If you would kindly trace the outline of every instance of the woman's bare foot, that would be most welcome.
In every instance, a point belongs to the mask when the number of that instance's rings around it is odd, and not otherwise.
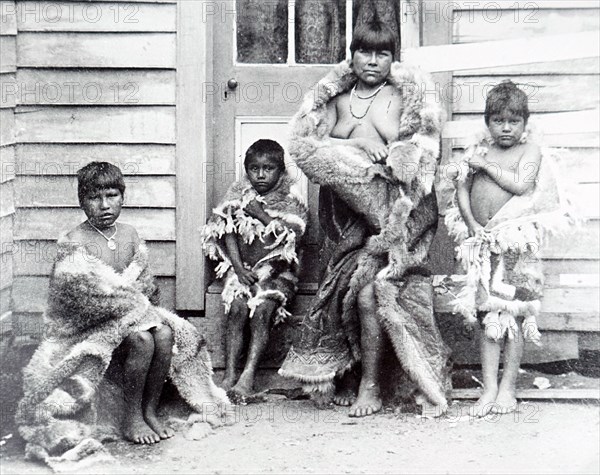
[[[222,382],[221,381],[220,387],[226,391],[228,391],[235,385],[236,381],[236,380],[235,376],[231,376],[229,377],[225,377]]]
[[[162,424],[156,415],[157,414],[147,411],[144,418],[149,427],[162,439],[167,439],[172,437],[176,434],[171,428]]]
[[[160,441],[160,436],[155,432],[150,427],[141,416],[135,416],[127,415],[124,421],[123,428],[123,434],[125,439],[138,444],[153,444]]]
[[[513,394],[509,392],[503,391],[499,391],[495,400],[495,403],[492,407],[491,411],[496,414],[506,414],[511,413],[516,411],[517,407],[517,401]]]
[[[333,400],[334,404],[341,406],[350,406],[355,403],[356,399],[356,392],[349,389],[345,389],[335,393]]]
[[[475,404],[472,405],[469,409],[469,415],[473,417],[483,417],[489,413],[495,405],[496,398],[498,391],[496,387],[491,389],[485,389],[482,395]]]
[[[253,394],[253,390],[252,385],[247,385],[240,379],[237,384],[227,391],[227,395],[233,404],[242,404],[246,403],[248,398]]]
[[[365,383],[361,382],[358,397],[354,404],[350,408],[348,413],[349,417],[363,417],[368,416],[380,411],[382,407],[382,399],[381,401],[379,386],[374,383]]]

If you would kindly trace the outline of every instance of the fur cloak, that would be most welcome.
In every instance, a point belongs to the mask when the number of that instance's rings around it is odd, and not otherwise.
[[[201,241],[205,253],[209,258],[220,262],[216,269],[217,278],[225,277],[224,289],[222,295],[226,314],[234,300],[239,297],[246,298],[251,317],[258,306],[267,298],[275,301],[279,304],[275,319],[276,323],[282,321],[289,315],[286,306],[295,294],[299,268],[297,246],[306,229],[307,209],[301,199],[291,190],[294,179],[285,171],[275,187],[264,195],[259,195],[246,176],[231,185],[223,200],[213,211],[213,215],[207,224],[202,228]],[[245,265],[255,271],[260,279],[251,287],[240,283],[229,258],[223,236],[232,232],[246,244],[261,243],[266,236],[274,237],[274,242],[269,245],[259,245],[248,249],[258,255],[250,256],[240,255]],[[262,203],[266,213],[274,219],[267,225],[245,213],[244,209],[253,199]],[[253,266],[248,263],[257,261]]]
[[[194,326],[181,318],[150,303],[157,291],[148,269],[147,247],[142,244],[128,267],[120,274],[80,246],[61,239],[58,244],[58,253],[50,283],[48,306],[44,316],[46,336],[24,371],[24,396],[19,405],[16,420],[21,436],[27,441],[26,456],[44,461],[58,471],[64,470],[66,465],[78,470],[87,464],[109,458],[100,441],[108,429],[97,424],[100,405],[99,388],[116,349],[129,334],[164,324],[172,329],[174,340],[173,353],[169,376],[183,398],[194,411],[201,413],[206,404],[224,404],[228,402],[224,392],[212,382],[212,368],[204,339]]]
[[[513,338],[517,335],[516,316],[524,317],[522,328],[525,340],[539,345],[541,336],[539,332],[536,319],[540,312],[544,281],[540,252],[546,233],[565,231],[570,221],[573,213],[556,176],[553,153],[550,149],[542,148],[542,158],[534,186],[525,194],[512,196],[509,200],[486,225],[482,233],[469,238],[467,225],[460,212],[455,194],[444,218],[449,233],[457,243],[457,257],[467,274],[463,277],[463,287],[454,302],[455,311],[463,315],[467,322],[475,322],[480,311],[485,315],[482,322],[488,338],[498,341],[504,337]],[[458,165],[460,171],[455,181],[465,181],[469,172],[468,160],[475,155],[486,156],[493,139],[483,130],[472,141]],[[520,141],[532,140],[530,128]]]
[[[446,363],[449,352],[442,340],[434,319],[431,280],[425,267],[428,251],[436,229],[437,209],[433,181],[439,156],[440,110],[434,99],[434,89],[427,75],[418,69],[398,63],[393,64],[387,81],[399,91],[403,103],[397,140],[389,145],[389,155],[385,164],[373,164],[362,150],[354,146],[333,144],[327,135],[327,104],[335,97],[350,90],[358,80],[347,62],[342,62],[317,84],[315,89],[306,96],[300,110],[292,120],[292,134],[289,146],[291,156],[310,180],[321,185],[319,215],[325,238],[321,254],[321,282],[313,305],[304,319],[300,341],[292,347],[279,373],[300,380],[311,390],[330,391],[333,380],[360,360],[360,325],[357,309],[358,292],[368,283],[374,283],[378,318],[386,330],[402,367],[431,403],[445,407],[447,383]]]

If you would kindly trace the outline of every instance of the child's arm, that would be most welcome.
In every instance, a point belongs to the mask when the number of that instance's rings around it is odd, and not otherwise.
[[[502,188],[506,191],[515,195],[522,195],[529,191],[535,184],[536,177],[539,171],[541,160],[541,150],[536,144],[530,143],[525,145],[525,148],[517,166],[508,170],[501,167],[501,163],[492,163],[486,158],[470,161],[469,164],[472,168],[484,170],[488,176]]]
[[[225,242],[228,255],[234,270],[242,284],[247,285],[253,285],[258,279],[256,273],[251,270],[245,268],[240,254],[236,234],[230,233],[225,235]]]
[[[462,216],[469,231],[469,235],[472,236],[476,235],[478,231],[483,229],[482,225],[476,221],[472,213],[470,201],[470,192],[473,178],[470,174],[465,180],[459,180],[457,184],[457,202]]]

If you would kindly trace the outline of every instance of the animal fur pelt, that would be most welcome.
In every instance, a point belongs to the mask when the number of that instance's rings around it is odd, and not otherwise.
[[[58,244],[58,253],[50,283],[48,306],[44,316],[45,328],[49,331],[24,371],[24,396],[19,405],[16,417],[20,435],[27,441],[26,456],[44,461],[57,471],[78,470],[90,463],[106,460],[109,456],[100,442],[105,428],[96,425],[99,406],[99,388],[116,349],[125,338],[135,332],[149,329],[160,324],[170,326],[174,337],[174,347],[169,377],[185,400],[193,410],[200,413],[209,405],[223,405],[228,403],[225,393],[212,382],[212,368],[204,339],[192,324],[151,303],[156,289],[148,269],[147,248],[142,244],[128,267],[120,274],[78,245],[67,242],[63,237]]]
[[[541,255],[541,251],[546,234],[564,232],[575,222],[574,213],[555,172],[554,157],[555,151],[542,147],[542,158],[534,186],[530,191],[522,195],[515,195],[500,209],[479,234],[469,237],[468,229],[461,215],[455,194],[444,218],[449,233],[457,243],[457,257],[465,268],[464,285],[454,302],[455,311],[461,314],[468,323],[475,323],[478,311],[486,314],[482,322],[489,339],[498,340],[505,337],[514,338],[518,330],[515,316],[525,317],[522,326],[525,339],[540,345],[540,335],[536,319],[540,313],[544,282]],[[489,134],[479,132],[472,140],[458,166],[459,173],[455,181],[465,180],[469,171],[468,161],[474,154],[485,155],[493,142]],[[532,140],[532,130],[527,131],[521,141]]]
[[[448,353],[435,324],[432,308],[431,284],[425,267],[428,250],[436,229],[437,211],[433,180],[439,156],[440,110],[434,100],[433,87],[428,76],[417,68],[394,62],[388,80],[401,94],[403,106],[397,140],[389,145],[389,154],[385,164],[373,164],[359,147],[332,143],[327,135],[327,104],[335,97],[350,90],[357,80],[348,63],[344,62],[335,67],[306,97],[299,111],[292,120],[292,134],[289,146],[290,155],[311,181],[321,184],[319,217],[326,238],[320,258],[325,265],[316,299],[304,321],[301,340],[292,347],[280,371],[282,375],[299,379],[311,390],[329,391],[334,379],[360,360],[360,325],[356,308],[358,293],[367,283],[375,283],[375,296],[378,306],[377,315],[387,330],[401,364],[433,404],[446,406],[445,364]],[[415,304],[412,294],[417,287],[421,289]]]
[[[267,298],[278,302],[275,323],[282,321],[289,315],[286,306],[295,293],[298,279],[299,263],[297,247],[306,229],[307,210],[302,200],[292,191],[293,178],[285,171],[276,186],[265,195],[259,195],[245,176],[240,180],[232,184],[223,200],[213,211],[213,215],[207,224],[201,229],[201,242],[206,256],[220,263],[215,270],[218,278],[226,276],[222,296],[227,314],[234,299],[238,297],[246,298],[251,317],[258,306]],[[247,266],[255,271],[259,278],[258,282],[251,287],[240,283],[229,258],[224,241],[224,236],[232,232],[247,245],[245,250],[254,255],[248,256],[241,256]],[[246,214],[243,209],[254,199],[262,203],[266,213],[274,219],[266,226],[260,221]],[[274,238],[274,243],[266,245],[262,242],[268,236]]]

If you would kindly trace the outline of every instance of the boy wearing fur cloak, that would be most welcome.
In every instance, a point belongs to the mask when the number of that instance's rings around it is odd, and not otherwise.
[[[293,179],[285,169],[283,148],[276,141],[261,139],[250,146],[246,153],[244,164],[246,175],[230,187],[223,201],[213,211],[213,215],[209,222],[202,230],[202,245],[207,257],[220,262],[216,269],[217,278],[225,277],[222,298],[227,316],[226,345],[226,371],[222,386],[234,402],[242,402],[252,394],[256,369],[268,342],[270,328],[290,315],[286,308],[295,294],[299,268],[297,247],[306,227],[307,210],[300,198],[292,191]],[[244,329],[248,324],[250,328],[250,343],[244,369],[238,380],[236,372],[244,341]]]
[[[78,192],[80,205],[87,217],[85,221],[59,239],[57,255],[50,282],[48,304],[43,321],[52,334],[42,342],[24,371],[24,396],[19,405],[16,418],[20,433],[27,442],[26,456],[44,461],[57,471],[77,470],[92,463],[111,459],[100,441],[120,435],[136,444],[152,444],[173,436],[174,431],[158,417],[157,410],[165,379],[169,377],[191,408],[200,414],[209,406],[221,406],[228,403],[225,393],[213,384],[212,369],[204,339],[190,323],[157,306],[157,289],[148,268],[148,250],[132,226],[117,221],[124,201],[125,183],[120,170],[108,162],[92,162],[78,171]]]
[[[549,152],[541,148],[526,130],[529,113],[527,95],[510,81],[504,81],[489,91],[484,115],[487,128],[467,149],[461,162],[454,200],[447,212],[445,220],[450,234],[458,243],[458,256],[466,271],[463,287],[454,303],[456,311],[464,316],[468,324],[481,323],[480,346],[484,384],[483,394],[470,410],[473,415],[483,416],[490,412],[505,413],[516,410],[516,383],[524,342],[529,341],[539,345],[541,336],[535,319],[540,312],[544,278],[539,252],[545,232],[563,228],[568,222],[568,208],[556,183]],[[497,381],[502,341],[505,341],[503,374],[499,386]]]
[[[392,61],[397,39],[389,27],[375,20],[357,26],[351,46],[352,60],[337,65],[308,95],[292,122],[290,155],[311,181],[320,184],[319,215],[325,241],[320,254],[321,270],[320,285],[314,303],[303,321],[301,337],[289,352],[279,374],[304,382],[306,390],[327,396],[332,391],[335,404],[350,406],[349,415],[359,417],[381,411],[380,372],[384,341],[389,339],[402,369],[410,378],[401,385],[404,392],[418,392],[422,403],[435,406],[438,415],[446,410],[447,371],[446,366],[448,354],[434,319],[431,280],[426,264],[428,252],[437,225],[437,208],[433,180],[439,156],[440,112],[429,77],[417,68]],[[360,361],[362,370],[358,391],[351,376]],[[392,383],[400,387],[400,379]]]

